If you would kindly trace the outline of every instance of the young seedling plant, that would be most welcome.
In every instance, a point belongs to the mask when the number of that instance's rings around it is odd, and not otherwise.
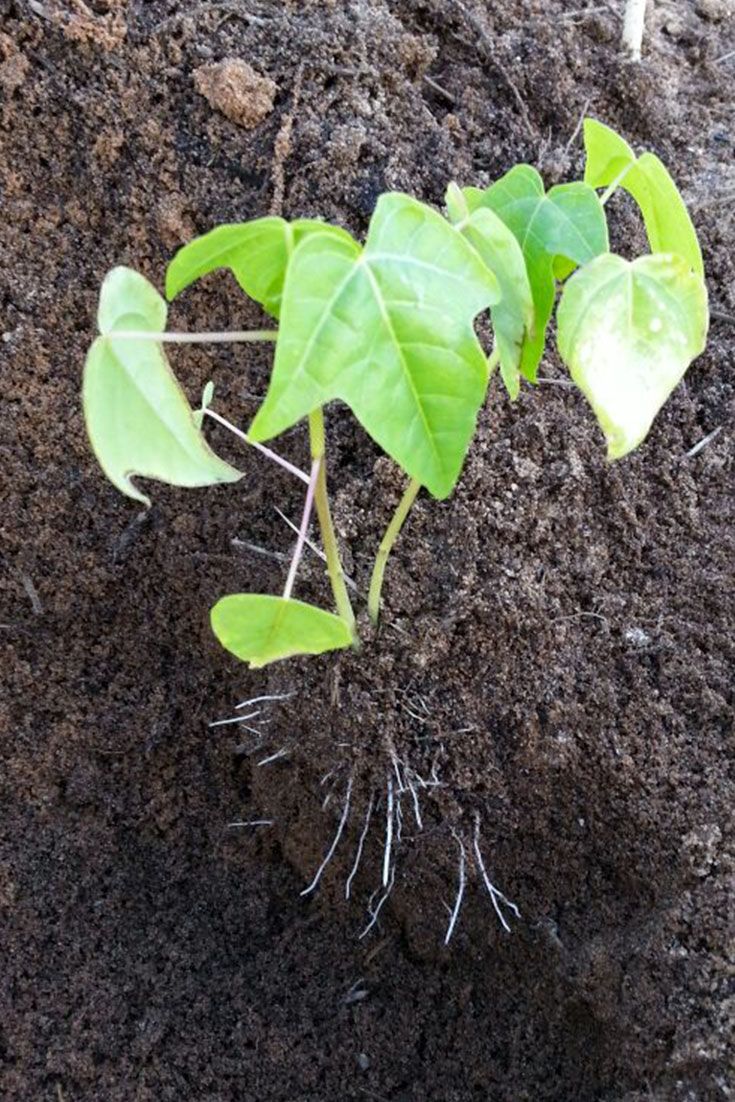
[[[708,315],[701,254],[689,214],[666,168],[652,152],[638,158],[624,140],[603,124],[588,118],[584,128],[587,159],[584,180],[546,189],[536,169],[520,164],[487,189],[449,185],[446,198],[448,218],[410,196],[391,192],[380,197],[363,247],[343,229],[313,220],[286,221],[275,216],[218,228],[182,247],[168,267],[165,288],[169,301],[213,269],[230,268],[242,289],[279,323],[277,329],[192,334],[166,332],[167,304],[144,277],[127,268],[113,268],[102,284],[98,317],[100,334],[89,352],[84,373],[83,404],[90,441],[105,474],[125,495],[149,505],[133,475],[187,487],[239,481],[241,473],[212,453],[201,430],[205,416],[220,422],[306,483],[305,502],[293,559],[282,595],[240,594],[223,597],[212,610],[212,627],[221,644],[255,668],[298,654],[314,654],[358,644],[356,621],[345,580],[328,501],[324,407],[337,398],[348,405],[362,426],[408,476],[406,490],[378,550],[368,594],[369,616],[377,622],[386,561],[421,487],[438,500],[449,496],[458,480],[493,369],[497,364],[511,399],[518,397],[522,378],[534,384],[560,283],[563,289],[557,312],[557,346],[572,378],[589,401],[607,439],[609,459],[622,458],[643,441],[657,412],[705,343]],[[268,393],[247,432],[234,428],[210,407],[214,387],[207,385],[199,411],[192,410],[163,353],[165,342],[274,342],[275,358]],[[313,509],[318,517],[337,614],[302,603],[292,595]],[[631,261],[610,253],[604,205],[619,186],[629,192],[641,210],[652,252]],[[311,456],[309,473],[300,471],[264,445],[303,419],[308,420]],[[488,358],[472,326],[477,315],[489,307],[495,344]]]
[[[293,556],[281,595],[243,593],[223,596],[211,611],[212,630],[226,649],[255,668],[283,659],[359,646],[358,626],[345,579],[329,504],[324,409],[337,399],[346,404],[367,433],[406,473],[405,491],[377,551],[367,598],[368,615],[377,623],[386,563],[419,491],[444,500],[457,484],[495,366],[511,399],[517,398],[523,381],[535,383],[555,307],[557,352],[598,419],[611,461],[622,458],[643,442],[659,409],[706,344],[708,310],[701,252],[689,215],[669,172],[653,153],[636,154],[618,134],[594,119],[585,120],[585,179],[547,189],[536,169],[519,164],[488,188],[448,186],[445,216],[411,196],[390,192],[379,198],[363,245],[341,228],[318,221],[267,217],[214,229],[177,252],[165,276],[168,301],[216,269],[229,269],[246,295],[258,302],[276,326],[245,332],[177,333],[166,331],[167,303],[143,276],[128,268],[114,268],[102,283],[98,316],[99,335],[89,351],[84,372],[83,407],[91,445],[106,475],[123,494],[149,505],[134,477],[188,487],[237,482],[243,475],[212,452],[202,431],[205,419],[217,421],[305,484],[304,506]],[[271,342],[276,350],[267,394],[247,431],[231,424],[212,407],[213,387],[207,384],[199,409],[192,409],[164,354],[164,344],[174,343]],[[651,252],[632,260],[610,253],[605,207],[620,187],[634,199],[643,218]],[[293,596],[312,512],[316,511],[335,610],[320,609]],[[273,452],[268,443],[304,419],[308,422],[311,455],[304,471]],[[487,310],[493,333],[493,349],[484,349],[473,327],[478,316]],[[460,881],[464,890],[464,848]]]

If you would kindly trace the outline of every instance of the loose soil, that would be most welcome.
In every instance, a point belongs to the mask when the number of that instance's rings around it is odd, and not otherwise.
[[[733,522],[733,64],[733,20],[730,0],[656,3],[642,67],[624,66],[616,55],[621,5],[565,5],[554,0],[351,0],[242,3],[0,0],[2,512],[0,519],[0,646],[2,650],[0,817],[0,1097],[17,1102],[248,1102],[347,1099],[528,1102],[719,1100],[733,1098]],[[448,179],[483,184],[525,159],[555,182],[582,168],[578,123],[584,111],[602,118],[673,166],[702,233],[715,319],[710,343],[636,455],[609,467],[591,414],[550,355],[541,372],[549,381],[511,406],[495,382],[457,493],[441,505],[421,497],[388,569],[383,627],[353,653],[247,672],[209,634],[207,608],[228,591],[280,591],[293,536],[273,508],[298,517],[300,488],[215,430],[217,449],[247,472],[238,487],[178,493],[159,486],[145,515],[104,481],[87,447],[79,404],[79,377],[103,273],[117,262],[134,265],[159,284],[173,249],[210,225],[268,213],[326,217],[362,234],[380,191],[401,188],[439,205]],[[330,410],[330,479],[347,569],[364,593],[373,551],[403,483],[342,407]],[[176,349],[175,366],[193,401],[208,377],[217,381],[216,408],[236,421],[250,418],[267,382],[268,350]],[[171,309],[175,328],[247,327],[262,320],[226,276],[211,276]],[[380,884],[388,778],[398,787],[392,759],[441,785],[419,790],[422,829],[404,792],[402,837],[392,845],[394,888],[371,931],[360,939]],[[476,821],[489,876],[521,911],[504,932],[470,859]],[[293,694],[265,705],[262,734],[208,723],[259,694]],[[627,252],[645,247],[635,211],[615,198],[616,245]],[[315,893],[300,897],[334,836],[352,777],[349,813],[341,842]],[[320,561],[311,555],[297,584],[301,598],[329,602]],[[468,885],[453,941],[443,944],[465,845]],[[370,799],[375,812],[349,902],[344,890]],[[301,427],[279,442],[293,461],[306,461]],[[721,432],[694,458],[686,452],[715,428]],[[273,826],[227,827],[259,818]]]

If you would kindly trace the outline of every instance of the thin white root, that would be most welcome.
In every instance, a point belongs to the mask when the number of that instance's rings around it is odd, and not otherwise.
[[[211,722],[207,725],[211,728],[232,724],[238,724],[254,718],[261,714],[261,710],[260,709],[242,716],[237,716]]]
[[[698,454],[722,432],[723,426],[720,425],[702,439],[689,450],[686,454],[686,458],[692,458]]]
[[[363,828],[358,843],[354,864],[346,882],[345,891],[345,898],[349,900],[350,896],[352,882],[358,870],[361,861],[365,841],[368,833],[373,807],[373,795],[371,792]]]
[[[622,40],[623,48],[633,62],[641,61],[643,35],[644,31],[647,0],[626,0]]]
[[[414,771],[414,776],[422,788],[440,787],[444,787],[444,783],[439,780],[437,776],[437,766],[435,762],[432,766],[429,780],[427,780]]]
[[[346,790],[345,801],[342,813],[334,838],[322,863],[319,867],[310,885],[300,893],[301,897],[307,895],[315,889],[326,867],[331,860],[341,837],[349,815],[353,779],[352,775],[349,779]]]
[[[418,795],[415,788],[410,779],[408,770],[405,774],[409,790],[413,801],[414,813],[416,824],[419,830],[423,830],[423,825],[420,810],[420,804]]]
[[[397,846],[402,841],[402,833],[403,819],[401,803],[401,795],[399,791],[396,798],[395,807],[396,835],[396,840]]]
[[[263,695],[251,698],[236,705],[236,711],[253,705],[257,703],[266,702],[288,700],[297,694],[294,692],[286,692],[288,693]]]
[[[397,782],[399,794],[403,793],[406,789],[400,770],[399,761],[393,749],[390,754]]]
[[[384,856],[383,862],[382,881],[384,887],[387,886],[389,875],[393,830],[393,819],[394,809],[393,786],[391,778],[387,778],[386,825],[386,830]]]
[[[258,819],[260,820],[240,821],[234,821],[228,824],[228,828],[239,828],[263,826],[269,826],[274,824],[275,820]]]
[[[243,724],[238,727],[238,734],[244,730],[253,735],[260,737],[261,739],[259,746],[263,744],[262,735],[263,737],[264,733],[261,729],[251,726],[247,724]]]
[[[519,920],[521,916],[516,904],[511,901],[498,889],[493,885],[488,876],[482,856],[479,843],[480,825],[480,818],[478,813],[475,818],[475,826],[473,847],[478,869],[483,877],[485,886],[491,898],[492,903],[499,920],[506,932],[510,933],[510,928],[501,909],[501,904],[505,905]]]
[[[448,945],[453,933],[460,912],[466,885],[466,878],[465,867],[466,861],[464,844],[459,836],[453,830],[453,834],[457,842],[460,854],[459,863],[459,878],[458,889],[454,905],[451,911],[448,925],[444,941],[445,946]]]
[[[370,910],[371,917],[370,921],[358,937],[358,940],[362,940],[367,934],[376,922],[378,918],[381,909],[393,889],[395,878],[395,865],[391,870],[389,879],[385,890],[374,910]]]
[[[257,766],[260,767],[272,763],[285,757],[290,753],[290,748],[286,747],[282,747],[276,752],[257,762]]]
[[[362,1001],[369,996],[369,991],[361,985],[365,982],[364,977],[360,977],[349,989],[343,999],[345,1005],[350,1005],[356,1002]]]

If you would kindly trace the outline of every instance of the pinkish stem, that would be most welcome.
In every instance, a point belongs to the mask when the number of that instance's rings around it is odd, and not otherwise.
[[[312,462],[310,477],[302,517],[295,548],[282,598],[287,600],[290,598],[305,544],[314,501],[317,481],[321,463],[321,458],[315,458]]]

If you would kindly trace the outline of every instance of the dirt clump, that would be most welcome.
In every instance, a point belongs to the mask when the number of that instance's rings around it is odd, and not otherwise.
[[[213,108],[219,111],[232,122],[246,129],[252,129],[262,122],[273,109],[277,87],[273,80],[258,73],[244,59],[228,58],[217,63],[201,66],[194,73],[195,85],[200,94],[204,96]]]

